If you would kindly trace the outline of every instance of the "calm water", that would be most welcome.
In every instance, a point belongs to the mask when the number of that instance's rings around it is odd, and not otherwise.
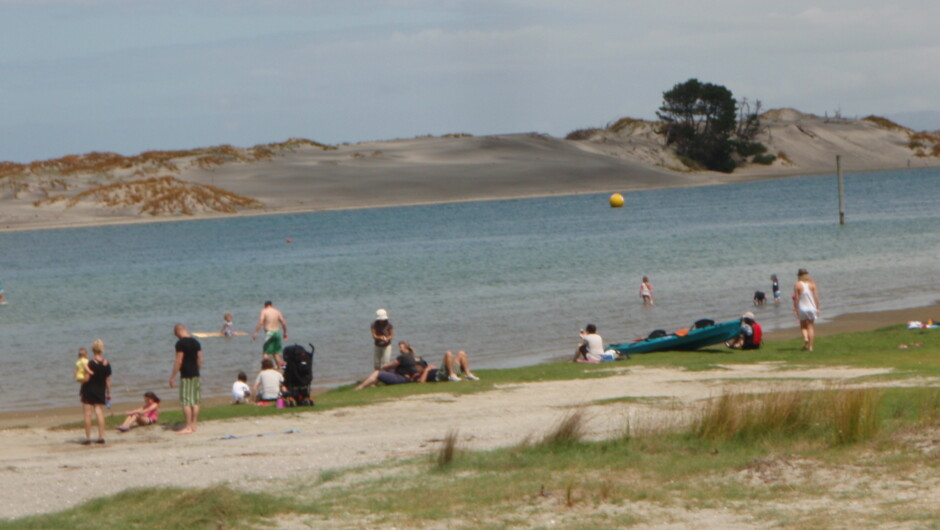
[[[925,305],[940,299],[940,169],[927,169],[846,175],[847,226],[838,226],[835,176],[803,177],[727,186],[629,193],[624,209],[610,209],[602,194],[171,223],[0,233],[0,278],[9,304],[0,308],[0,357],[5,368],[0,384],[0,410],[77,404],[77,385],[70,380],[76,349],[102,337],[114,369],[114,400],[135,402],[146,389],[174,397],[166,385],[173,356],[172,324],[182,321],[194,331],[218,331],[225,311],[234,313],[236,329],[252,332],[263,300],[271,299],[287,318],[291,341],[317,344],[316,385],[333,386],[366,375],[371,368],[371,341],[368,330],[376,308],[387,308],[399,338],[409,339],[418,351],[438,363],[444,349],[467,349],[474,366],[484,368],[526,365],[559,358],[574,349],[579,328],[593,321],[608,342],[627,340],[656,328],[683,328],[698,318],[731,319],[750,309],[754,290],[770,291],[769,274],[777,272],[787,301],[796,269],[806,266],[820,285],[824,315]],[[204,340],[204,393],[224,396],[239,369],[254,377],[260,358],[260,343],[246,338]],[[787,302],[755,310],[768,329],[794,326]],[[657,306],[643,309],[637,291],[643,274],[653,279]]]

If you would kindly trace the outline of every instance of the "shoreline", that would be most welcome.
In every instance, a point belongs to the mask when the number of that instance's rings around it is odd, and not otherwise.
[[[752,165],[730,174],[706,171],[694,172],[678,172],[660,168],[652,168],[685,180],[681,182],[666,182],[651,180],[643,182],[623,182],[621,186],[596,185],[586,189],[573,184],[569,187],[538,193],[523,190],[515,193],[502,189],[489,188],[483,193],[476,189],[473,196],[466,198],[443,198],[430,196],[409,200],[393,197],[381,199],[366,198],[329,205],[280,206],[268,204],[259,209],[238,211],[233,213],[199,213],[187,216],[179,215],[171,217],[145,217],[141,214],[108,218],[96,217],[89,219],[19,221],[0,227],[0,233],[129,225],[149,223],[181,222],[341,211],[494,201],[501,201],[610,193],[627,194],[631,192],[716,186],[753,182],[765,180],[836,174],[835,163],[830,167],[789,168],[757,166]],[[926,169],[940,166],[940,161],[927,160],[923,165],[913,167],[899,164],[843,169],[843,173],[848,175],[881,171]],[[324,202],[335,202],[336,197],[325,196]]]
[[[931,305],[870,312],[844,313],[817,325],[816,332],[817,336],[828,336],[846,333],[870,331],[915,320],[924,321],[931,318],[940,322],[940,299]],[[57,428],[81,422],[83,408],[79,405],[68,406],[24,411],[0,412],[0,430],[8,430],[24,428]],[[775,341],[800,340],[800,331],[798,325],[794,327],[765,332],[764,340]],[[129,402],[113,403],[112,408],[106,411],[106,416],[124,416],[124,411],[139,406],[139,401]],[[216,407],[230,404],[229,396],[215,396],[203,399],[202,407]],[[175,396],[162,399],[166,409],[175,409],[179,407]],[[324,393],[332,389],[311,387],[311,393],[315,395]],[[77,403],[77,389],[75,396]]]

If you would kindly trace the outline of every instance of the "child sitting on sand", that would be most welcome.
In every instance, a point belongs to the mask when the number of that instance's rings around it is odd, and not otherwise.
[[[159,413],[159,404],[161,400],[152,392],[146,392],[144,395],[145,402],[144,406],[138,408],[127,412],[127,416],[122,425],[117,427],[117,431],[125,432],[129,431],[134,424],[144,426],[153,424],[157,422]]]
[[[250,388],[247,384],[247,375],[243,372],[239,372],[237,379],[233,384],[232,389],[232,397],[234,401],[234,404],[241,404],[249,401],[251,394]]]
[[[75,371],[74,375],[75,379],[78,383],[84,383],[93,375],[93,371],[88,368],[89,359],[87,350],[81,347],[78,351],[78,359],[75,364]]]

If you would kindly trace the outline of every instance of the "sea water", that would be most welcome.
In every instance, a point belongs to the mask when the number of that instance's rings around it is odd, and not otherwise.
[[[843,313],[928,305],[940,297],[940,169],[921,169],[846,175],[847,223],[838,224],[837,182],[834,175],[787,178],[732,185],[632,192],[621,209],[609,208],[606,194],[578,195],[194,221],[0,233],[0,280],[9,304],[0,307],[0,411],[77,404],[78,385],[71,379],[77,349],[101,337],[113,368],[114,401],[138,401],[145,390],[174,397],[167,384],[174,355],[173,325],[181,321],[193,331],[219,331],[226,311],[234,315],[235,329],[253,332],[264,300],[271,300],[286,316],[290,343],[316,344],[315,385],[334,386],[364,377],[372,370],[372,341],[368,330],[377,308],[387,308],[397,339],[406,339],[434,364],[446,350],[466,350],[475,369],[521,366],[570,357],[578,341],[578,331],[591,321],[607,342],[627,341],[657,328],[675,330],[702,318],[726,321],[752,309],[767,330],[794,326],[790,300],[796,269],[806,267],[818,282],[824,319]],[[260,365],[261,340],[204,338],[203,395],[226,395],[239,370],[247,372],[252,383]],[[644,308],[638,290],[642,275],[652,278],[656,305]],[[774,272],[780,279],[784,302],[773,304],[769,279]],[[769,301],[762,308],[751,305],[754,290],[766,291]]]

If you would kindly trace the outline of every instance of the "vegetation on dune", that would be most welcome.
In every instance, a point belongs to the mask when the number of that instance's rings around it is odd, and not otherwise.
[[[647,123],[643,120],[627,117],[623,117],[607,125],[607,130],[618,133],[627,129],[633,130]]]
[[[703,83],[694,78],[678,84],[663,94],[663,104],[657,112],[667,146],[672,146],[680,157],[685,157],[710,170],[725,172],[732,172],[740,162],[752,156],[762,155],[767,150],[765,146],[754,140],[761,130],[761,102],[756,100],[753,110],[746,97],[739,103],[726,87],[710,83]]]
[[[578,129],[571,132],[566,135],[564,139],[574,141],[589,140],[602,131],[597,128],[585,128],[583,129]]]
[[[282,142],[260,144],[250,148],[239,148],[228,144],[185,150],[152,150],[129,156],[108,152],[95,152],[79,155],[68,155],[58,158],[31,162],[24,164],[5,161],[0,163],[0,179],[13,177],[58,175],[65,176],[84,174],[108,174],[121,170],[135,170],[135,174],[140,175],[162,171],[179,172],[180,168],[179,163],[184,159],[191,159],[190,165],[194,167],[207,168],[233,162],[248,162],[272,159],[276,154],[287,151],[294,151],[303,147],[313,147],[325,150],[331,150],[337,148],[306,139],[292,138]]]
[[[884,129],[893,131],[912,132],[909,128],[900,125],[886,118],[874,115],[870,115],[863,118],[861,120],[870,122]]]
[[[53,196],[37,201],[36,206],[63,201],[71,208],[83,201],[94,202],[109,208],[130,207],[137,206],[139,213],[155,216],[169,214],[192,215],[197,212],[212,212],[233,213],[240,209],[251,208],[259,208],[263,205],[259,201],[232,193],[210,185],[202,185],[185,182],[170,176],[163,176],[127,182],[120,182],[99,186],[78,194],[73,197]]]

